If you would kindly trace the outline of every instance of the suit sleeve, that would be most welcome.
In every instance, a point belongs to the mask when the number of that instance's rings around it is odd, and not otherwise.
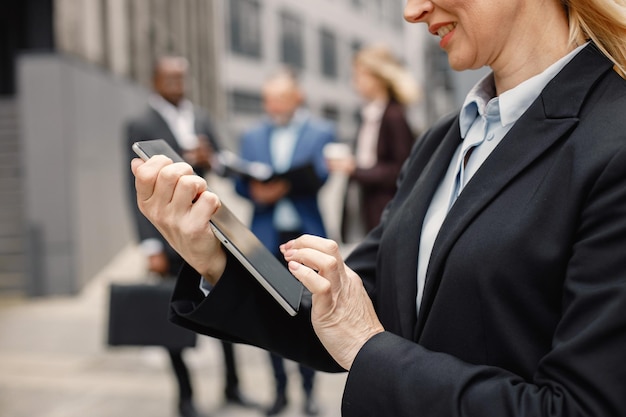
[[[308,178],[295,179],[297,181],[291,181],[291,187],[288,195],[292,197],[305,196],[315,196],[319,190],[328,179],[329,173],[325,160],[323,152],[323,148],[327,144],[335,141],[335,134],[333,129],[325,123],[317,122],[320,125],[315,129],[317,130],[315,143],[311,153],[311,165],[313,169]]]
[[[199,333],[234,342],[250,344],[279,354],[284,357],[306,365],[312,368],[328,372],[339,372],[344,371],[330,356],[314,333],[310,319],[311,296],[305,291],[298,315],[293,317],[287,314],[250,274],[241,265],[233,256],[229,254],[225,273],[217,284],[205,298],[199,288],[200,278],[197,272],[186,264],[181,272],[172,298],[171,311],[172,321]]]
[[[222,147],[216,131],[209,115],[205,112],[200,111],[196,109],[196,127],[197,133],[206,135],[209,141],[210,146],[212,147],[215,152],[220,151]]]

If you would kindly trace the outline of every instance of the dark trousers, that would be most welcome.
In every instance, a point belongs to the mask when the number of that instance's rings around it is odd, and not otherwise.
[[[180,403],[192,400],[193,392],[189,372],[182,355],[182,350],[172,350],[168,349],[168,353],[170,358],[171,364],[178,383],[179,393],[179,401]]]
[[[269,354],[272,366],[276,384],[276,391],[277,395],[285,394],[287,383],[287,376],[285,371],[284,362],[282,357],[271,352]],[[298,364],[300,373],[302,378],[302,384],[304,392],[307,396],[311,395],[314,384],[315,371],[312,369],[301,364]],[[281,244],[298,237],[303,233],[299,231],[279,232],[279,243]],[[286,263],[278,248],[275,248],[274,253],[278,260],[286,266]]]
[[[272,366],[276,384],[276,391],[277,395],[285,394],[287,385],[287,376],[285,370],[283,357],[270,352],[269,354]],[[302,378],[302,382],[303,390],[306,396],[310,396],[312,392],[314,384],[315,371],[301,364],[298,364],[300,373]]]
[[[222,345],[224,355],[225,375],[225,380],[226,384],[225,389],[225,393],[228,397],[231,394],[235,394],[238,389],[239,383],[238,376],[236,370],[233,345],[229,342],[224,341],[220,341]]]
[[[193,391],[189,371],[182,355],[182,350],[168,350],[169,355],[172,367],[178,383],[179,393],[179,402],[191,401],[193,396]],[[221,341],[224,354],[225,368],[225,381],[226,379],[225,394],[227,395],[236,393],[239,381],[236,370],[233,345],[229,342]]]
[[[189,371],[182,357],[182,350],[174,351],[168,350],[173,370],[177,380],[179,388],[179,398],[181,402],[191,400],[193,393]],[[224,355],[225,375],[225,391],[226,397],[237,393],[239,381],[236,370],[233,345],[225,341],[220,341],[222,345]],[[170,246],[166,246],[166,251],[169,263],[169,274],[172,278],[177,276],[184,262],[184,261]]]

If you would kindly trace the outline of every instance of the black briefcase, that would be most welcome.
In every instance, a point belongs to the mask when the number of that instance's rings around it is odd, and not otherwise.
[[[197,338],[196,333],[171,323],[168,319],[170,299],[174,288],[174,281],[170,280],[155,284],[142,283],[136,284],[121,284],[111,283],[110,288],[109,319],[108,324],[108,336],[107,343],[111,346],[161,346],[171,349],[178,349],[186,347],[195,347]]]

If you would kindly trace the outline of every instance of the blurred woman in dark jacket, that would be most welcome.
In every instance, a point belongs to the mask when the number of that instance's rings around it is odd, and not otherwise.
[[[405,106],[413,102],[418,98],[419,90],[414,80],[388,49],[382,46],[373,46],[361,50],[356,54],[353,64],[353,78],[354,88],[362,98],[364,103],[361,109],[361,122],[356,139],[353,154],[343,158],[334,158],[327,161],[330,171],[342,173],[349,177],[349,184],[342,224],[342,236],[344,241],[350,241],[352,236],[359,237],[373,228],[378,224],[384,208],[396,192],[396,180],[403,163],[408,156],[414,142],[414,135],[405,117]],[[349,223],[355,219],[361,220],[355,227]]]

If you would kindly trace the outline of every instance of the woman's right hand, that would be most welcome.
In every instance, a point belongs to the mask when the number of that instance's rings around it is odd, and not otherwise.
[[[184,163],[174,163],[167,157],[157,155],[145,162],[135,158],[130,165],[134,175],[137,195],[137,203],[140,210],[154,225],[176,251],[209,282],[214,285],[223,273],[226,263],[226,253],[212,231],[209,220],[221,205],[219,198],[214,194],[208,191],[205,180],[194,174],[191,165]]]

